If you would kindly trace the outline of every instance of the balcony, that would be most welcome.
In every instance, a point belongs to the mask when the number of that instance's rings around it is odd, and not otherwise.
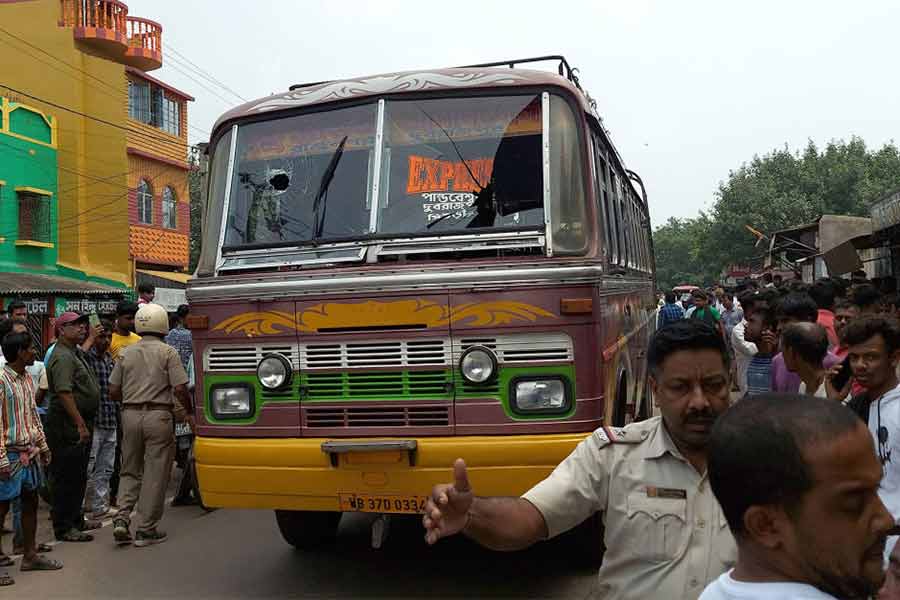
[[[156,69],[162,66],[161,24],[146,19],[128,16],[128,6],[117,0],[60,0],[61,14],[59,26],[72,28],[75,39],[83,46],[101,57],[146,71]]]
[[[148,19],[130,16],[126,18],[128,45],[125,55],[125,64],[147,72],[162,67],[162,46],[161,42],[162,32],[161,25]]]

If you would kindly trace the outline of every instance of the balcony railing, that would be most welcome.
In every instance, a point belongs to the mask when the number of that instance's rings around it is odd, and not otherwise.
[[[162,67],[162,25],[148,19],[130,16],[126,18],[128,46],[125,63],[145,71]]]
[[[104,57],[146,71],[158,68],[162,65],[161,25],[147,19],[128,16],[128,6],[117,0],[60,0],[61,13],[59,25],[73,28],[74,37]]]
[[[124,33],[126,28],[125,26],[128,9],[126,5],[116,0],[61,0],[62,10],[62,25],[72,27],[87,27],[107,29]]]

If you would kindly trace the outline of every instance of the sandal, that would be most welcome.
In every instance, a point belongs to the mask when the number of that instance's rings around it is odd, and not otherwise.
[[[41,555],[36,555],[32,561],[26,562],[24,558],[20,567],[20,571],[49,571],[62,569],[63,565],[60,561],[49,559]]]
[[[81,527],[81,531],[92,531],[96,530],[101,529],[103,525],[100,520],[92,519],[85,519]]]
[[[12,566],[16,563],[11,557],[3,554],[0,558],[0,567],[7,567]]]
[[[92,535],[78,531],[77,529],[72,529],[61,537],[59,539],[60,541],[73,542],[88,542],[93,541],[94,537]]]
[[[0,577],[0,587],[13,585],[15,582],[13,578],[7,573],[3,573]]]

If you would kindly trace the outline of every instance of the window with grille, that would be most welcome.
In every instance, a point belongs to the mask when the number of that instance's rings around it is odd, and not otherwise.
[[[171,229],[176,229],[176,196],[174,191],[171,187],[167,187],[163,190],[162,199],[162,213],[163,227]]]
[[[46,243],[51,243],[50,210],[50,198],[42,195],[25,192],[18,192],[18,199],[19,216],[18,223],[18,239]]]
[[[162,121],[161,128],[165,131],[177,137],[180,133],[180,108],[178,102],[169,98],[163,97]]]
[[[153,198],[151,185],[146,180],[142,179],[139,183],[137,189],[137,204],[138,222],[146,224],[152,224]]]
[[[149,84],[129,81],[128,87],[129,93],[129,117],[135,120],[145,123],[150,123],[150,110],[151,96]]]
[[[149,124],[159,128],[161,126],[163,118],[163,106],[164,92],[159,88],[151,85],[150,92],[150,119]]]
[[[177,100],[167,98],[162,88],[147,83],[128,81],[129,99],[129,117],[134,120],[157,127],[173,135],[180,135],[180,106]]]

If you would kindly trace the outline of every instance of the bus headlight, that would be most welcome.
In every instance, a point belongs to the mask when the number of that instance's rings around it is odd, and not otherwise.
[[[246,418],[252,416],[254,410],[253,393],[250,384],[228,384],[219,386],[213,386],[210,391],[210,406],[214,417],[226,419],[231,418]]]
[[[257,369],[257,376],[260,383],[265,389],[272,390],[278,389],[289,384],[291,379],[292,369],[290,362],[281,354],[268,354],[262,358]]]
[[[459,368],[464,379],[469,382],[475,384],[480,384],[489,382],[497,373],[497,359],[495,354],[489,348],[482,346],[472,346],[465,351],[461,356]]]
[[[541,378],[517,378],[511,383],[510,398],[514,411],[527,414],[562,414],[568,412],[571,407],[571,395],[567,381],[561,377],[545,377]]]

